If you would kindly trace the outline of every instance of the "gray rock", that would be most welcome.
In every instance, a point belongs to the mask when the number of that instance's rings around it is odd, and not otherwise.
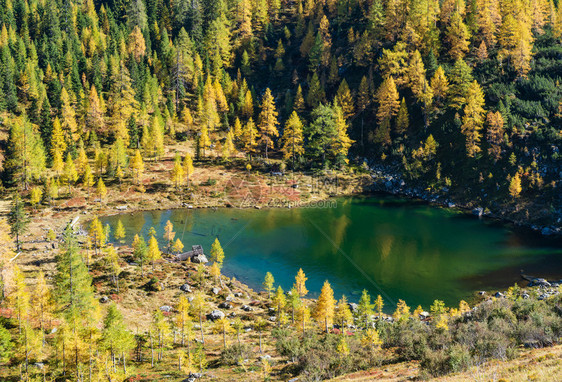
[[[160,307],[160,310],[163,312],[171,312],[173,308],[172,307],[167,305],[164,305]]]
[[[497,293],[493,296],[497,298],[502,298],[506,296],[504,294],[500,292],[495,292]]]
[[[419,316],[420,319],[426,319],[428,318],[430,314],[428,312],[424,311],[420,313]]]
[[[199,254],[197,255],[192,257],[191,260],[192,263],[204,263],[202,264],[208,263],[208,260],[204,254]]]
[[[225,299],[226,302],[232,302],[234,299],[234,297],[232,296],[227,296]]]
[[[225,315],[222,311],[218,310],[213,310],[212,312],[207,315],[207,319],[214,321],[225,317]]]
[[[218,305],[218,307],[222,309],[232,309],[233,305],[227,302],[224,302]]]
[[[241,309],[247,312],[249,312],[254,310],[253,307],[252,307],[248,305],[242,305]]]
[[[271,356],[269,355],[262,355],[264,356],[260,356],[259,355],[258,360],[263,361],[261,360],[266,360],[270,361],[271,360]]]
[[[528,295],[530,294],[524,293],[522,295],[523,300],[524,299],[529,299],[530,296]]]
[[[358,308],[358,305],[355,303],[350,303],[348,304],[349,306],[349,310],[350,308],[351,312],[355,312]]]
[[[44,364],[41,362],[37,362],[33,365],[42,370],[44,368]]]
[[[109,302],[109,298],[107,296],[103,296],[99,299],[100,303],[105,303]]]
[[[215,287],[212,289],[212,293],[216,295],[219,294],[220,290],[219,288]]]
[[[234,293],[234,297],[240,298],[244,296],[243,295],[241,292],[236,292],[238,293]]]
[[[57,332],[58,330],[55,326],[50,332],[50,334],[53,334]]]
[[[180,288],[180,290],[187,293],[191,293],[192,291],[190,285],[186,283],[187,284],[183,284]]]
[[[194,297],[193,296],[189,296],[188,298],[188,302],[191,303],[194,299]]]
[[[544,227],[541,231],[541,234],[546,236],[553,235],[555,232],[552,228],[548,227]]]
[[[230,312],[228,315],[228,317],[236,317],[237,316],[236,312]]]
[[[270,316],[268,319],[269,321],[274,322],[276,321],[276,316]]]
[[[472,210],[472,212],[473,215],[480,217],[483,215],[484,211],[485,210],[481,207],[478,207]]]

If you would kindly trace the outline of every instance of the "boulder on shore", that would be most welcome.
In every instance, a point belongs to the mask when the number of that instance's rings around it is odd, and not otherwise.
[[[203,254],[199,254],[197,255],[196,255],[191,258],[191,262],[194,263],[200,263],[204,264],[209,262],[208,261],[207,257]]]

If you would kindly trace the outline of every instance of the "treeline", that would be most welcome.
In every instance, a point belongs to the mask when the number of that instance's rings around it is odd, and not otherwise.
[[[548,202],[554,201],[560,142],[560,93],[558,89],[561,25],[559,7],[551,1],[487,1],[483,0],[407,1],[390,0],[354,1],[183,1],[150,0],[95,2],[3,0],[0,18],[0,85],[5,95],[0,101],[4,125],[10,130],[4,166],[4,182],[23,185],[41,181],[54,187],[80,180],[89,189],[103,175],[118,178],[139,176],[143,159],[160,157],[169,143],[189,139],[195,143],[197,157],[220,156],[226,160],[240,152],[249,157],[282,158],[291,168],[342,167],[351,158],[360,165],[365,157],[398,167],[407,177],[438,189],[453,187],[463,193],[492,194],[501,202],[524,195],[540,195]],[[94,160],[96,169],[86,167],[87,158]]]

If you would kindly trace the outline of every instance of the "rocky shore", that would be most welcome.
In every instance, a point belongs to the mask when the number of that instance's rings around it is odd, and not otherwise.
[[[545,225],[537,224],[517,218],[509,209],[504,206],[496,206],[496,207],[480,205],[472,201],[460,200],[457,195],[453,196],[448,188],[444,187],[440,190],[434,190],[425,189],[421,185],[417,185],[409,183],[402,177],[402,175],[388,166],[377,165],[371,168],[371,175],[373,182],[368,191],[373,192],[382,192],[414,199],[419,199],[435,205],[447,208],[456,208],[471,214],[480,218],[484,217],[502,220],[518,226],[529,228],[545,236],[562,235],[562,218],[554,216],[550,219],[553,223]]]

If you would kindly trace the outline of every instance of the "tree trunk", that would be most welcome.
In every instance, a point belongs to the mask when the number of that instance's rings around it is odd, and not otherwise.
[[[202,343],[204,343],[205,342],[204,337],[204,335],[202,323],[202,315],[200,311],[199,316],[200,328]]]

